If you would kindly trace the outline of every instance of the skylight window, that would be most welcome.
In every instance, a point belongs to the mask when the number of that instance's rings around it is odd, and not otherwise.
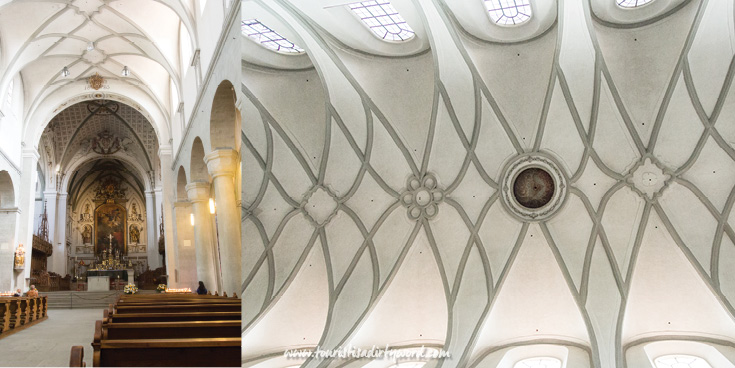
[[[681,355],[669,355],[660,357],[655,360],[656,368],[712,368],[710,364],[703,359],[695,356]]]
[[[305,51],[300,47],[279,34],[256,19],[242,20],[241,27],[242,34],[265,47],[280,53],[302,53]]]
[[[642,6],[647,4],[653,1],[654,0],[616,0],[617,5],[624,8],[634,8]]]
[[[515,364],[513,368],[561,368],[561,361],[555,358],[543,357],[536,357],[523,360]]]
[[[485,7],[489,13],[490,20],[499,25],[508,26],[519,25],[529,20],[532,16],[532,9],[529,0],[484,0]],[[619,1],[626,1],[624,0],[616,0]]]
[[[414,37],[415,32],[412,29],[388,0],[375,0],[373,1],[365,1],[353,3],[347,5],[362,21],[362,22],[380,38],[387,41],[406,41]]]

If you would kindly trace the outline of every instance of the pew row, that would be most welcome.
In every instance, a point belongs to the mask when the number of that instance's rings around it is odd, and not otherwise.
[[[0,297],[0,338],[4,337],[8,335],[41,322],[47,318],[47,304],[48,300],[46,296],[41,296],[37,297]]]
[[[192,294],[149,294],[147,295],[122,295],[103,312],[103,319],[96,322],[93,343],[93,366],[240,366],[241,322],[241,301],[236,298],[228,298],[216,296],[203,296]],[[73,349],[69,364],[79,364],[74,354],[78,355],[78,349]]]

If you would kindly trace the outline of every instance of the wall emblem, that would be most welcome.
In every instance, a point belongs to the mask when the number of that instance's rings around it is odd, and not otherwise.
[[[85,140],[81,143],[82,147],[82,154],[86,154],[90,151],[103,155],[109,155],[114,154],[122,150],[126,152],[128,147],[132,142],[132,140],[126,137],[117,137],[111,134],[109,131],[105,130],[100,133],[95,137]]]
[[[95,90],[98,90],[102,88],[104,84],[104,79],[99,73],[95,73],[95,74],[89,77],[88,79],[88,83],[91,88]]]

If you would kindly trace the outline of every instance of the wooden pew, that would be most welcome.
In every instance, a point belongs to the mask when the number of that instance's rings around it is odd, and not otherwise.
[[[141,313],[172,313],[195,312],[207,311],[216,312],[237,312],[241,311],[241,304],[228,304],[210,303],[208,304],[168,304],[146,305],[121,305],[113,306],[113,312],[118,314]]]
[[[46,311],[47,305],[47,297],[2,297],[0,300],[0,337],[6,336],[19,330],[45,320],[47,317]]]
[[[103,323],[102,340],[119,340],[138,339],[142,337],[149,339],[195,338],[237,337],[241,336],[241,320],[226,320],[222,321],[183,321],[161,322],[114,322],[106,324]]]
[[[241,320],[241,312],[190,312],[186,313],[144,313],[116,314],[108,315],[104,320],[111,323],[146,322],[150,322],[205,321]]]
[[[11,303],[10,310],[10,329],[16,329],[23,325],[25,321],[26,314],[23,310],[27,307],[27,303],[22,300],[26,297],[14,297],[10,299]]]
[[[0,334],[10,330],[10,307],[11,301],[4,298],[0,298]]]
[[[241,366],[241,338],[201,338],[179,339],[148,339],[126,340],[101,340],[99,350],[95,352],[93,363],[95,367],[119,366],[136,367],[170,366],[187,367],[199,367],[228,366],[237,367]]]
[[[86,363],[84,361],[84,350],[83,346],[72,346],[71,350],[69,367],[86,367]]]
[[[161,322],[159,316],[152,317],[156,322],[110,322],[96,321],[94,339],[92,345],[94,352],[93,359],[95,367],[100,366],[240,366],[241,323],[238,312],[227,312],[237,315],[237,319],[210,321],[185,321]],[[107,316],[109,321],[116,321],[121,316],[134,315],[113,313]],[[206,309],[201,314],[219,313],[206,311],[207,306],[199,306]],[[156,313],[176,315],[185,313]]]

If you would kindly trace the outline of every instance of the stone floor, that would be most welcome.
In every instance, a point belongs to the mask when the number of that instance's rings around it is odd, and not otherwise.
[[[16,366],[20,367],[45,366],[68,367],[71,346],[80,345],[84,347],[84,358],[88,368],[92,366],[92,351],[91,344],[93,337],[95,320],[102,320],[102,309],[54,309],[48,311],[49,319],[0,339],[0,366],[5,367]]]

